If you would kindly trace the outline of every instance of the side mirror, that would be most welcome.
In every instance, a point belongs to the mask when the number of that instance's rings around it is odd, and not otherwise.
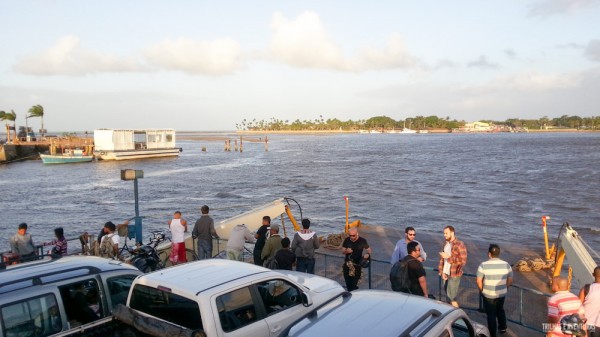
[[[301,294],[302,302],[303,306],[308,307],[312,305],[313,303],[312,299],[310,297],[307,293],[303,293]]]

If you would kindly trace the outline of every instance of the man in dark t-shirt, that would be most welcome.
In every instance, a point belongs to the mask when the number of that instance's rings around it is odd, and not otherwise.
[[[343,273],[347,290],[350,291],[358,289],[358,283],[360,282],[362,271],[361,262],[370,258],[371,254],[371,250],[366,240],[366,239],[359,237],[357,228],[352,228],[348,230],[349,236],[343,241],[342,246],[343,247],[342,251],[345,255],[345,261],[343,267]],[[364,250],[366,253],[362,254]]]
[[[269,216],[264,216],[262,220],[262,225],[257,231],[255,235],[256,242],[254,248],[253,252],[254,264],[256,265],[263,266],[263,261],[261,255],[264,246],[265,246],[268,229],[270,225],[271,219]]]
[[[282,248],[275,253],[275,259],[278,264],[278,269],[288,270],[292,270],[293,265],[296,263],[296,255],[290,249],[290,243],[291,243],[289,238],[283,238],[281,241]]]
[[[417,241],[412,241],[407,244],[407,249],[408,255],[404,257],[401,261],[408,263],[408,275],[410,282],[410,292],[413,294],[428,297],[428,293],[426,279],[426,274],[422,264],[418,259],[420,255],[421,249]]]

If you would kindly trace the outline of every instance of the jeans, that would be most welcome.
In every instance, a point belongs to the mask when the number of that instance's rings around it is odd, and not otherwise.
[[[349,273],[349,267],[344,262],[343,269],[343,274],[346,285],[347,291],[352,291],[358,289],[358,281],[359,283],[361,277],[362,269],[359,265],[354,265],[354,276],[350,276]]]
[[[460,284],[461,279],[461,275],[456,277],[448,277],[444,284],[444,288],[446,292],[447,296],[449,302],[455,301],[456,298],[458,293],[458,289]]]
[[[262,249],[254,249],[253,254],[254,264],[259,266],[263,266],[263,261],[261,257],[262,251]]]
[[[306,258],[300,257],[297,258],[296,267],[296,271],[305,272],[305,273],[314,274],[315,263],[315,259]]]
[[[198,246],[197,251],[198,249],[198,258],[199,260],[212,258],[212,251],[213,249],[212,240],[206,240],[198,239],[197,242]]]
[[[505,297],[493,298],[494,299],[488,298],[482,295],[484,308],[487,316],[487,322],[488,328],[490,332],[491,337],[495,337],[496,335],[497,329],[502,330],[507,330],[507,322],[504,307]]]

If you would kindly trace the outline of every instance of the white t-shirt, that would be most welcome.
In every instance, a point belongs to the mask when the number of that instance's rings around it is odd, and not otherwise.
[[[181,223],[181,219],[173,219],[171,220],[170,229],[172,234],[172,238],[171,239],[173,243],[180,243],[184,242],[184,238],[185,228]]]
[[[449,275],[450,275],[451,269],[451,265],[448,261],[448,259],[444,259],[443,269],[443,273]],[[447,241],[444,247],[444,253],[451,255],[452,249],[452,243],[451,243]]]

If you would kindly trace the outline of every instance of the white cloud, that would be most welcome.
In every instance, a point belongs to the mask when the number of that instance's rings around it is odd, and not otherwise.
[[[581,79],[580,75],[577,73],[559,74],[542,74],[535,72],[526,72],[505,76],[499,77],[489,83],[487,86],[491,88],[524,91],[542,91],[556,89],[566,89],[576,87],[580,85]]]
[[[61,38],[51,47],[35,55],[22,58],[15,64],[13,68],[18,71],[27,74],[43,76],[61,75],[74,76],[81,76],[96,73],[121,72],[129,72],[142,71],[143,67],[139,63],[132,59],[122,58],[109,54],[105,54],[85,49],[80,46],[80,39],[75,36],[66,36]]]
[[[491,62],[488,60],[486,56],[482,55],[480,55],[480,57],[476,60],[468,62],[467,65],[469,67],[485,68],[490,69],[495,69],[499,68],[499,65]]]
[[[595,39],[591,41],[590,41],[586,48],[585,47],[585,52],[584,52],[588,59],[592,60],[593,61],[600,62],[600,40]]]
[[[389,38],[386,48],[382,49],[367,47],[360,50],[355,57],[346,57],[343,52],[328,35],[318,15],[313,12],[304,12],[293,20],[289,20],[282,13],[278,12],[273,15],[270,26],[273,34],[270,46],[270,54],[274,60],[296,67],[329,69],[341,71],[359,72],[369,70],[412,67],[418,62],[408,53],[400,36],[395,34]]]
[[[148,62],[165,69],[181,71],[192,74],[223,75],[232,73],[242,66],[241,57],[241,48],[239,43],[232,39],[228,38],[217,39],[212,41],[199,41],[186,38],[181,38],[174,40],[165,40],[147,49],[144,54]]]
[[[541,0],[530,6],[529,16],[541,16],[543,17],[548,16],[555,14],[568,13],[576,11],[580,9],[589,7],[600,4],[600,0]]]

